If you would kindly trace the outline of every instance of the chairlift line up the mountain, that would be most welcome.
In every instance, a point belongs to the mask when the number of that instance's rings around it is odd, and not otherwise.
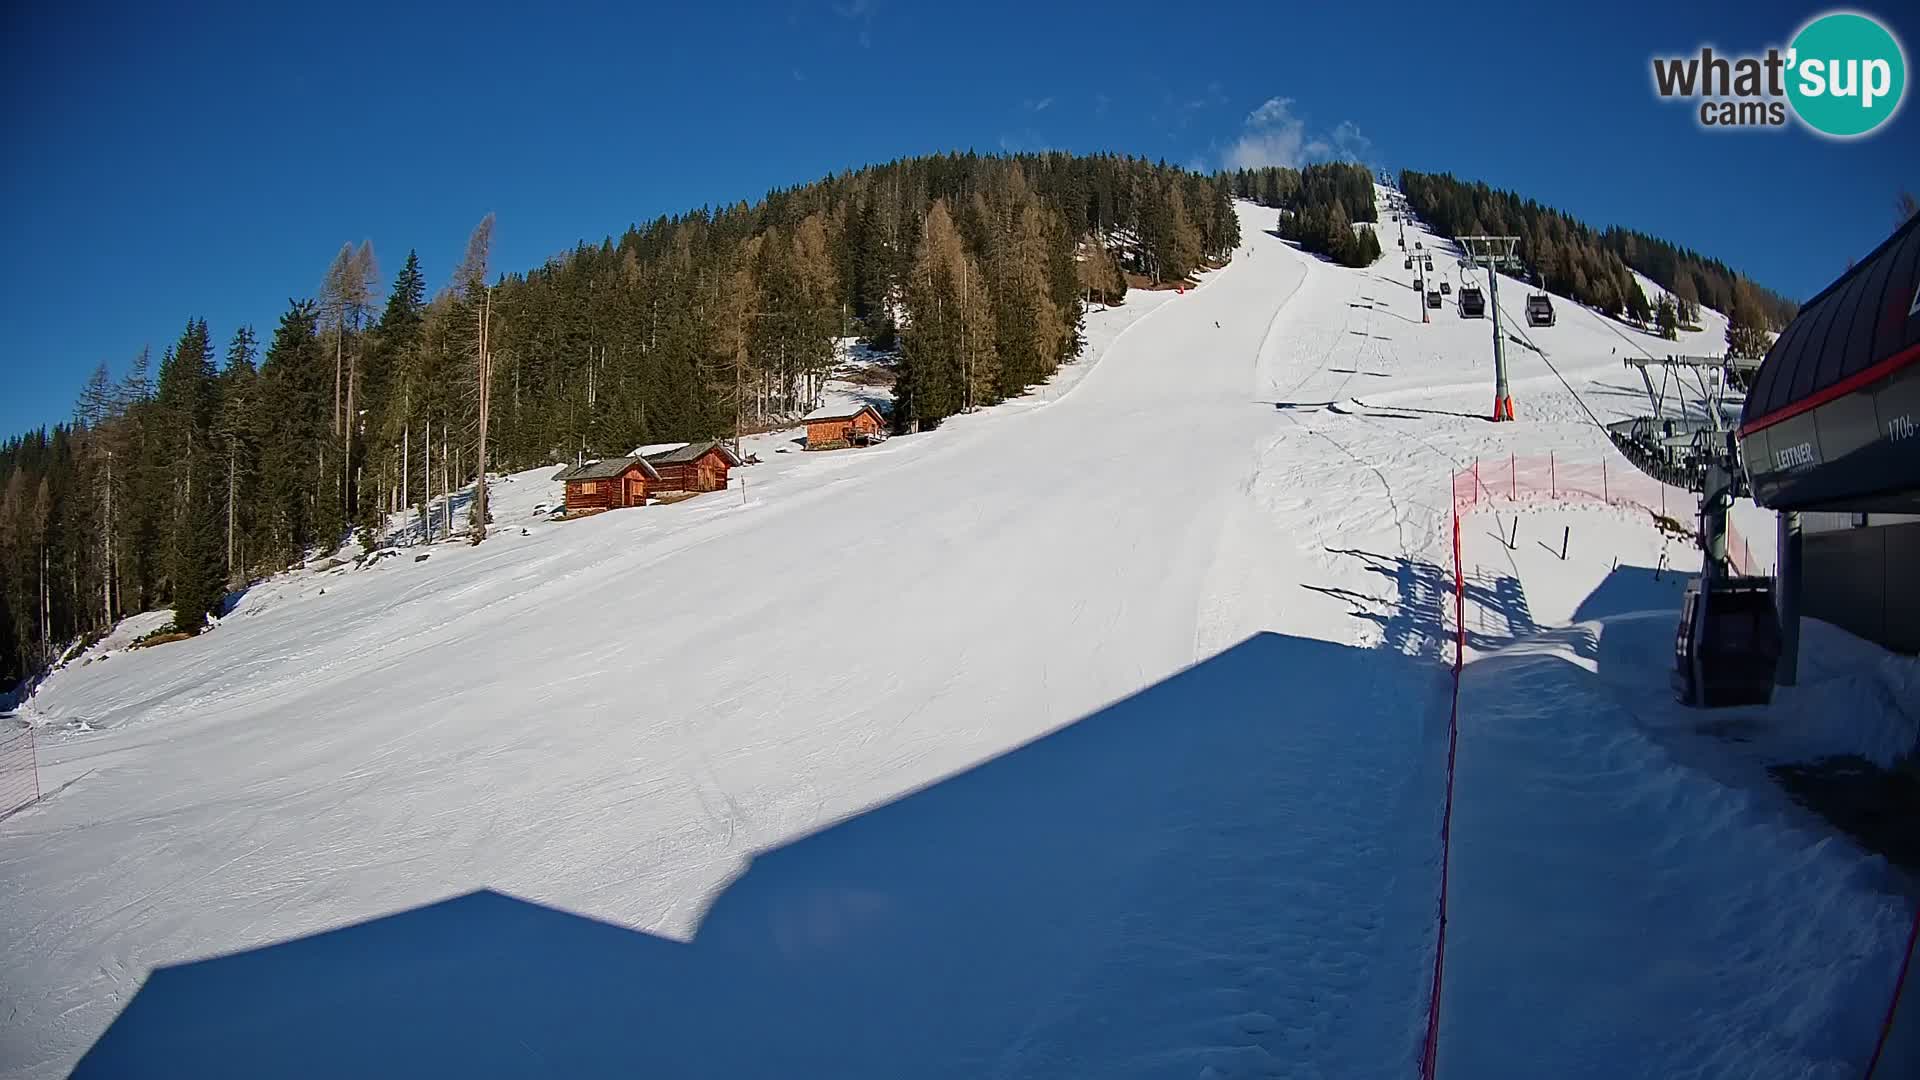
[[[1477,288],[1463,284],[1459,298],[1462,317],[1478,317],[1478,311],[1469,316],[1469,293],[1476,309],[1491,308],[1495,370],[1494,422],[1515,420],[1504,350],[1504,337],[1500,324],[1497,284],[1500,270],[1520,268],[1515,254],[1519,238],[1515,236],[1458,236],[1458,241],[1466,256],[1461,262],[1462,270],[1477,264],[1485,267],[1489,293],[1487,300],[1482,302]]]

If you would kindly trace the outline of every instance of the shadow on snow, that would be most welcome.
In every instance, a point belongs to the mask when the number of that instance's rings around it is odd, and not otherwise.
[[[1439,773],[1446,721],[1443,667],[1409,657],[1264,632],[1093,714],[985,762],[758,855],[711,900],[692,941],[683,943],[485,889],[311,936],[156,970],[80,1062],[75,1076],[231,1076],[458,1075],[971,1076],[998,1071],[1093,1075],[1322,1060],[1334,1075],[1399,1075],[1416,1059],[1431,952]]]

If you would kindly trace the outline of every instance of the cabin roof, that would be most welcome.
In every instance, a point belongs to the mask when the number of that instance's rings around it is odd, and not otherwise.
[[[851,420],[864,413],[872,413],[877,420],[885,419],[871,403],[862,403],[852,408],[844,405],[824,406],[809,413],[802,418],[803,423],[813,423],[840,420]]]
[[[644,460],[654,465],[676,465],[693,463],[711,451],[718,450],[730,466],[739,466],[742,462],[728,447],[715,440],[705,440],[686,444],[680,448],[649,455]]]
[[[554,475],[553,480],[572,482],[614,478],[637,466],[650,478],[659,479],[659,474],[647,459],[636,457],[614,457],[567,467]]]

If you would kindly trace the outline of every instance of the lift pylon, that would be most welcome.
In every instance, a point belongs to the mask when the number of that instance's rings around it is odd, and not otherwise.
[[[1492,421],[1511,421],[1515,419],[1504,352],[1504,336],[1501,329],[1497,289],[1498,272],[1503,269],[1519,269],[1521,265],[1515,253],[1520,237],[1475,235],[1456,237],[1467,257],[1462,260],[1462,267],[1477,265],[1487,268],[1489,292],[1488,302],[1491,308],[1496,383]]]

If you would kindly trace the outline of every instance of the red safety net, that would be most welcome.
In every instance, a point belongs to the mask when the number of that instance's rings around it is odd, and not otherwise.
[[[1455,516],[1498,502],[1584,504],[1636,508],[1691,530],[1698,515],[1697,497],[1688,491],[1670,487],[1627,465],[1569,461],[1552,454],[1545,457],[1510,457],[1482,460],[1455,473],[1451,482]],[[1729,518],[1727,539],[1729,560],[1736,574],[1762,573],[1768,569],[1754,562],[1750,547]]]

